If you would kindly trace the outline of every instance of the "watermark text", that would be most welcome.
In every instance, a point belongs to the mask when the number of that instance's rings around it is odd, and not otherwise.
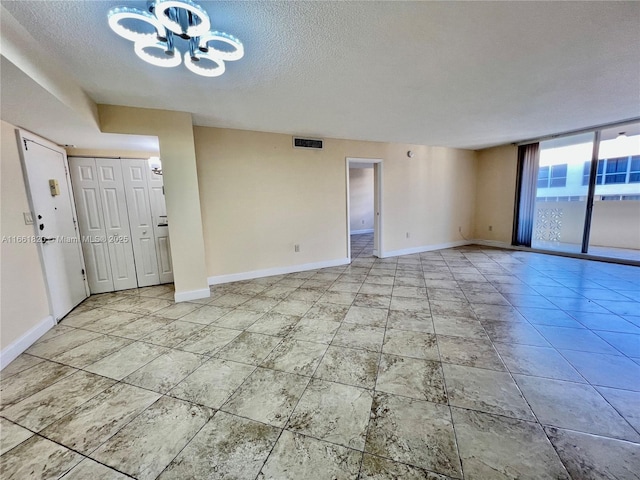
[[[53,242],[62,243],[129,243],[131,240],[129,236],[125,235],[100,235],[86,236],[84,235],[79,237],[73,236],[53,236],[49,237],[45,236],[29,235],[3,235],[1,241],[4,244],[20,244],[43,243]]]

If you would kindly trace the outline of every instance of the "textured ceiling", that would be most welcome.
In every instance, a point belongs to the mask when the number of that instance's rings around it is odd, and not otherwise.
[[[145,1],[5,1],[1,3],[40,44],[43,52],[65,69],[97,103],[191,111],[196,125],[214,126],[329,137],[475,148],[506,143],[640,116],[640,2],[263,2],[198,2],[209,11],[213,27],[241,38],[246,50],[244,59],[227,64],[227,71],[221,78],[199,78],[182,67],[163,69],[143,63],[134,54],[131,42],[117,36],[107,27],[106,12],[113,6],[126,5],[144,8]]]

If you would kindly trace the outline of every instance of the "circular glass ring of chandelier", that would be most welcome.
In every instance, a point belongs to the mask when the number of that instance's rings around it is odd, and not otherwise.
[[[209,17],[206,11],[201,7],[195,3],[189,0],[157,0],[154,6],[154,12],[157,18],[164,27],[185,39],[196,37],[206,34],[209,30],[211,25]],[[179,14],[188,15],[189,21],[186,31],[183,26],[177,19],[173,19],[168,13],[173,7]]]
[[[196,53],[195,58],[190,55],[187,51],[184,56],[184,62],[187,69],[196,74],[208,77],[216,77],[222,75],[225,71],[225,64],[223,60],[213,55],[206,53]],[[207,63],[214,63],[216,66],[212,68],[207,68],[202,65]]]
[[[211,22],[206,11],[192,0],[155,0],[148,3],[149,12],[127,7],[115,7],[108,12],[108,22],[112,30],[121,37],[134,42],[134,51],[139,58],[153,65],[163,67],[174,67],[182,63],[183,56],[180,50],[174,46],[175,42],[184,41],[186,45],[184,59],[185,66],[193,73],[207,77],[214,77],[222,75],[226,69],[225,62],[238,60],[244,56],[244,47],[238,39],[224,32],[210,31]],[[206,66],[211,64],[215,65],[210,68]]]
[[[134,50],[138,57],[147,62],[156,66],[168,68],[178,66],[181,62],[181,53],[176,47],[171,55],[167,53],[167,46],[165,42],[161,42],[154,38],[149,39],[139,40],[134,43]],[[148,50],[160,50],[160,56],[152,55]]]
[[[220,59],[228,61],[234,61],[243,57],[244,53],[244,49],[242,43],[234,37],[223,32],[213,31],[215,32],[209,32],[201,36],[200,35],[199,49],[204,52],[214,52]],[[219,42],[227,44],[235,49],[230,51],[216,49],[209,44],[209,42]]]
[[[128,40],[135,41],[143,39],[153,38],[164,35],[164,28],[161,22],[152,14],[132,8],[124,7],[118,7],[111,10],[108,15],[108,21],[109,25],[113,31],[122,37]],[[151,33],[147,32],[133,30],[123,25],[122,20],[132,20],[149,24],[154,28],[155,32]]]

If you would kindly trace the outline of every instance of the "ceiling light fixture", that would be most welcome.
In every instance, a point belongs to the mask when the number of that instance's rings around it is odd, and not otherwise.
[[[134,50],[137,56],[147,62],[160,67],[174,67],[180,65],[183,59],[186,67],[192,72],[201,76],[214,77],[222,75],[225,70],[225,61],[237,61],[244,56],[244,47],[238,39],[224,32],[210,31],[211,22],[207,13],[201,6],[190,0],[150,0],[147,4],[147,11],[126,7],[115,7],[108,12],[108,23],[112,30],[123,38],[134,42]],[[176,39],[183,40],[186,45],[184,56],[175,45]]]

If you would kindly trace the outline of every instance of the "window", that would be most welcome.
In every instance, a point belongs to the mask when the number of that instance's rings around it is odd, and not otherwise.
[[[613,184],[626,183],[628,160],[627,158],[618,158],[616,159],[607,159],[606,166],[604,184]]]
[[[566,187],[567,169],[567,164],[561,164],[557,165],[539,167],[537,184],[537,188],[562,187]]]
[[[629,177],[628,183],[640,183],[640,155],[631,157]]]
[[[544,167],[540,167],[538,173],[537,188],[546,188],[548,187],[550,167],[546,166]]]
[[[600,159],[598,162],[596,184],[600,185],[605,184],[640,183],[640,155],[616,158],[610,159]],[[582,185],[588,185],[590,170],[590,162],[585,162],[583,168],[583,178]]]
[[[567,171],[567,164],[562,164],[560,165],[555,165],[551,166],[550,187],[566,187]]]
[[[600,185],[603,183],[603,176],[605,160],[600,159],[602,160],[598,160],[597,172],[596,183]],[[590,168],[591,162],[584,162],[583,175],[583,179],[582,184],[583,186],[588,185],[589,181],[590,172]]]
[[[518,173],[517,206],[514,217],[513,245],[573,253],[589,253],[591,248],[604,247],[613,257],[631,260],[640,252],[636,234],[640,231],[640,217],[638,210],[640,203],[640,121],[608,126],[610,127],[566,135],[562,134],[536,142],[518,145]],[[595,252],[600,255],[604,250],[600,249]]]

